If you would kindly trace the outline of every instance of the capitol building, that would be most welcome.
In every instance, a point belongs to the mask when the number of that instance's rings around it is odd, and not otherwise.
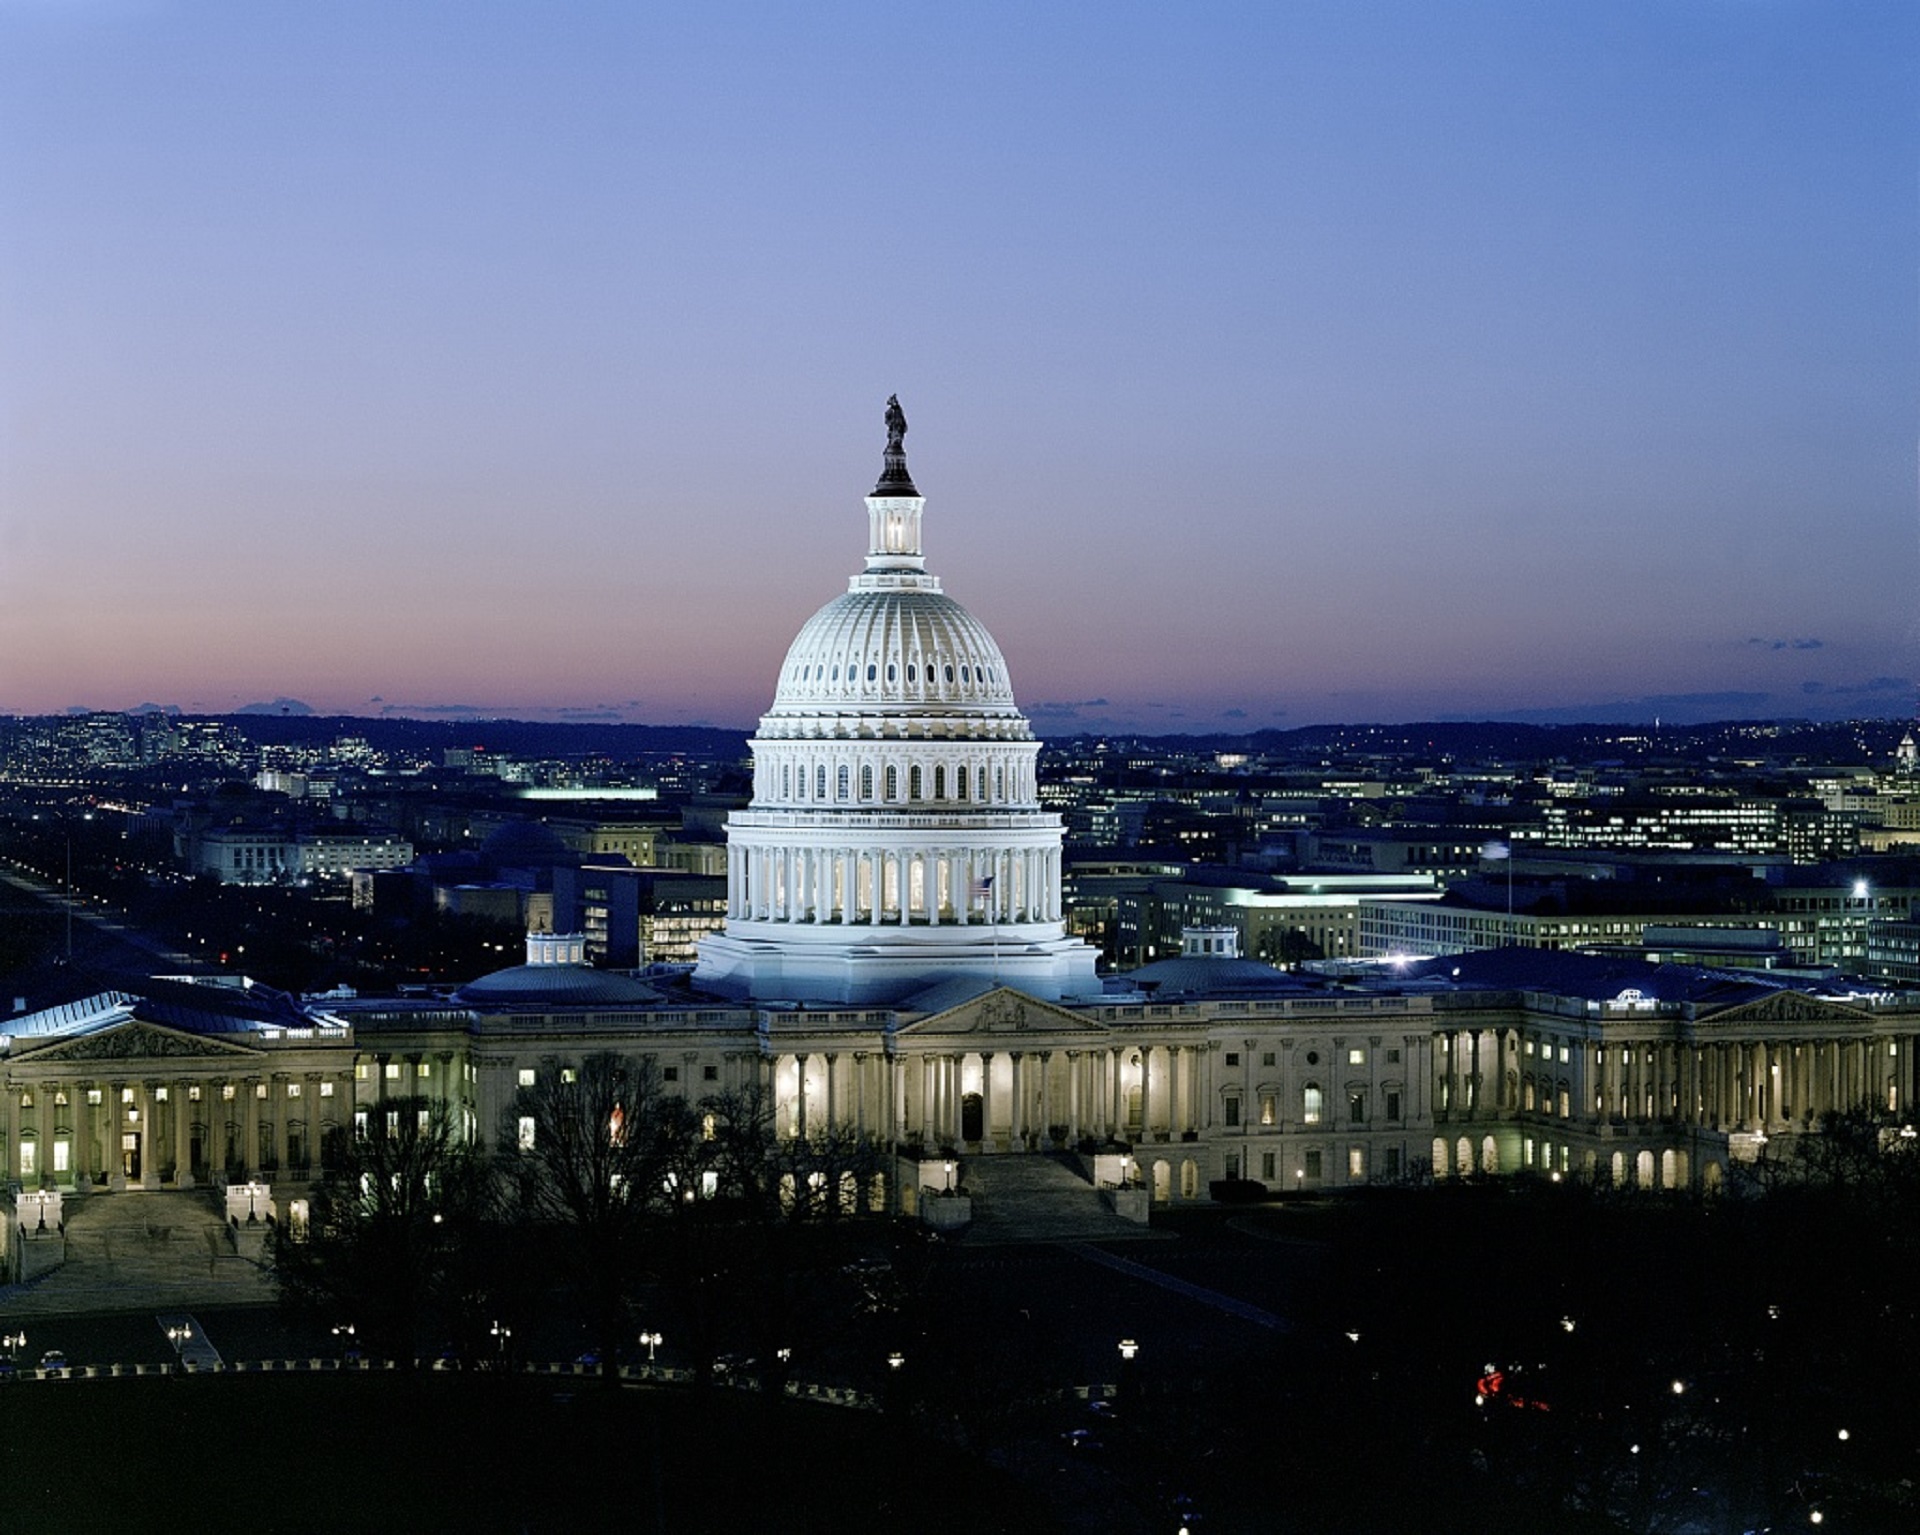
[[[1563,952],[1492,950],[1342,977],[1284,972],[1236,954],[1231,930],[1192,930],[1180,956],[1107,977],[1063,922],[1060,821],[1037,798],[1037,742],[1018,706],[1007,661],[983,624],[943,591],[922,549],[924,501],[907,470],[904,415],[890,401],[882,476],[865,502],[865,565],[798,630],[753,739],[753,799],[728,824],[726,928],[703,942],[691,973],[631,975],[589,968],[570,935],[531,934],[527,961],[437,996],[299,998],[241,980],[129,982],[10,1017],[0,1029],[0,1129],[9,1171],[5,1263],[18,1276],[65,1202],[153,1189],[212,1190],[229,1216],[265,1211],[297,1225],[332,1146],[392,1099],[432,1098],[478,1139],[511,1135],[515,1092],[600,1051],[651,1058],[666,1090],[695,1098],[752,1085],[768,1090],[781,1133],[804,1137],[832,1125],[870,1137],[893,1153],[885,1197],[897,1210],[931,1216],[943,1190],[1003,1158],[1046,1154],[1084,1177],[1087,1199],[1138,1220],[1151,1207],[1210,1199],[1226,1182],[1300,1191],[1459,1175],[1590,1176],[1639,1187],[1707,1189],[1834,1107],[1913,1114],[1920,996],[1844,981],[1811,981]]]

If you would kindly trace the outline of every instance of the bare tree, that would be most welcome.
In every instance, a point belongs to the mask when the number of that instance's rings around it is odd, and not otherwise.
[[[662,1093],[653,1060],[600,1053],[586,1057],[577,1068],[550,1062],[538,1072],[533,1086],[520,1088],[502,1136],[502,1164],[521,1213],[555,1238],[557,1249],[583,1300],[604,1375],[612,1377],[628,1337],[632,1295],[647,1266],[658,1222],[680,1171],[680,1150],[687,1138],[685,1101]]]
[[[404,1097],[374,1107],[341,1143],[339,1155],[311,1199],[305,1238],[294,1240],[284,1226],[274,1232],[273,1261],[283,1300],[340,1323],[351,1323],[367,1348],[411,1368],[430,1320],[459,1331],[465,1310],[480,1302],[468,1268],[468,1256],[497,1215],[493,1175],[483,1155],[460,1132],[443,1103]]]

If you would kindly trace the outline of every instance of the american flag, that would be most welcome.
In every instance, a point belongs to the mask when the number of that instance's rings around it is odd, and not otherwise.
[[[990,897],[993,884],[993,877],[989,876],[984,878],[975,878],[970,883],[970,894],[972,899],[976,901],[986,901]]]

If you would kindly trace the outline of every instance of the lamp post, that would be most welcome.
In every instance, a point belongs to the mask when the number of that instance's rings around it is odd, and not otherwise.
[[[341,1364],[343,1369],[355,1345],[356,1329],[352,1323],[333,1326],[331,1332],[341,1353]]]
[[[71,810],[49,809],[48,814],[58,818],[63,828],[65,866],[64,887],[65,927],[65,949],[67,961],[71,962],[73,955],[73,909],[74,899],[72,865],[72,814]],[[81,819],[91,821],[91,812],[82,815]],[[34,818],[39,819],[41,814],[35,811]]]
[[[662,1334],[656,1331],[644,1331],[639,1334],[637,1341],[648,1349],[647,1365],[650,1373],[654,1366],[656,1349],[664,1340]]]
[[[496,1341],[496,1359],[500,1367],[505,1368],[512,1331],[497,1320],[491,1324],[490,1334]]]
[[[1133,1337],[1119,1339],[1118,1348],[1121,1358],[1119,1393],[1123,1400],[1131,1400],[1136,1393],[1135,1362],[1140,1346]]]

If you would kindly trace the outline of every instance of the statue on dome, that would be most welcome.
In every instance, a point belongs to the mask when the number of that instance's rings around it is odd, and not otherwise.
[[[885,419],[888,435],[887,452],[891,454],[903,452],[903,440],[907,430],[907,420],[895,394],[889,397],[886,407]]]

